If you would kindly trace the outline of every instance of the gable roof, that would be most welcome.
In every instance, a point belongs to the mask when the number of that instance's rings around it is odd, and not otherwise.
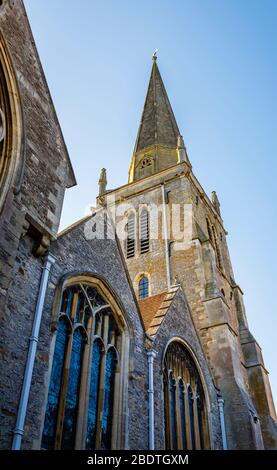
[[[27,30],[31,41],[33,51],[36,57],[39,68],[40,75],[42,80],[49,103],[52,109],[54,119],[60,136],[61,142],[68,166],[68,174],[66,184],[66,188],[70,188],[78,184],[77,183],[73,167],[64,138],[64,137],[58,117],[56,111],[52,98],[45,74],[38,51],[34,38],[31,26],[27,14],[25,6],[22,0],[21,1],[17,8],[22,8],[23,10],[26,21],[26,32]]]
[[[150,337],[154,337],[158,330],[169,309],[176,294],[180,287],[178,286],[172,286],[169,292],[163,292],[154,296],[149,297],[138,302],[146,331]]]
[[[164,300],[166,293],[164,292],[144,299],[139,300],[138,302],[142,317],[145,328],[145,330],[147,330],[156,313],[159,309]]]

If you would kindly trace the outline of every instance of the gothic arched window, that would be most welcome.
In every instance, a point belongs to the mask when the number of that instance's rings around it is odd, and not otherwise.
[[[132,213],[128,216],[127,229],[126,252],[126,258],[131,258],[135,256],[135,248],[136,230],[135,215],[136,214]]]
[[[185,347],[178,340],[170,343],[165,354],[164,365],[164,392],[166,449],[171,450],[176,450],[205,449],[209,448],[209,443],[207,427],[207,417],[204,392],[200,376],[194,361],[191,355]]]
[[[66,287],[63,292],[57,330],[43,432],[41,447],[45,449],[99,449],[108,450],[112,448],[113,436],[116,425],[114,415],[114,398],[116,390],[116,374],[120,372],[119,361],[121,351],[122,335],[111,306],[94,286],[82,283]]]
[[[143,254],[148,252],[149,250],[150,245],[149,236],[149,213],[147,209],[143,208],[140,215],[139,222],[139,227],[140,247],[140,253]]]
[[[148,297],[149,295],[149,281],[147,277],[148,276],[144,276],[140,278],[138,286],[139,299],[143,299]]]
[[[0,187],[1,193],[4,185],[7,174],[10,159],[9,156],[11,152],[11,131],[12,113],[10,103],[9,95],[6,82],[5,75],[1,62],[0,63]]]
[[[18,181],[14,180],[14,171],[19,162],[21,146],[23,141],[22,136],[22,116],[16,79],[6,47],[0,31],[0,211],[3,202],[10,187],[12,179],[17,190]]]

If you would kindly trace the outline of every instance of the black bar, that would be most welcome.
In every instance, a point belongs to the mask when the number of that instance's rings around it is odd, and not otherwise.
[[[152,465],[172,466],[197,465],[235,465],[243,464],[252,465],[259,465],[276,464],[277,460],[277,456],[276,451],[186,451],[179,452],[157,451],[115,451],[111,452],[97,451],[0,451],[0,466],[2,470],[10,468],[47,468],[51,470],[54,465],[61,465],[61,468],[68,464],[71,469],[74,465],[76,469],[98,467],[98,469],[110,467],[111,468],[121,468],[127,465],[134,468]]]

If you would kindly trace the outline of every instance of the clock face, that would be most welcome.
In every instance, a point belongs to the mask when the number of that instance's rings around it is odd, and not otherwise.
[[[0,108],[0,141],[1,143],[4,139],[5,135],[5,117],[3,112]]]

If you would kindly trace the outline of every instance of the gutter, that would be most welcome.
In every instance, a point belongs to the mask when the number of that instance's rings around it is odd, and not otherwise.
[[[223,395],[218,394],[217,399],[219,408],[220,416],[221,434],[222,436],[223,450],[228,450],[227,440],[225,423],[224,410],[224,400],[222,396]]]
[[[149,450],[154,450],[155,446],[154,437],[155,439],[154,424],[154,382],[153,365],[154,359],[156,356],[156,352],[152,350],[147,352],[148,366],[148,408],[149,416],[148,414],[149,420]]]
[[[30,339],[26,364],[18,411],[17,417],[16,426],[13,432],[14,433],[12,445],[12,450],[20,450],[21,446],[22,438],[24,434],[24,426],[26,415],[30,392],[31,383],[32,379],[39,334],[43,309],[48,282],[49,274],[52,266],[56,260],[54,256],[50,254],[48,254],[44,262],[40,283],[33,323],[32,332]]]

